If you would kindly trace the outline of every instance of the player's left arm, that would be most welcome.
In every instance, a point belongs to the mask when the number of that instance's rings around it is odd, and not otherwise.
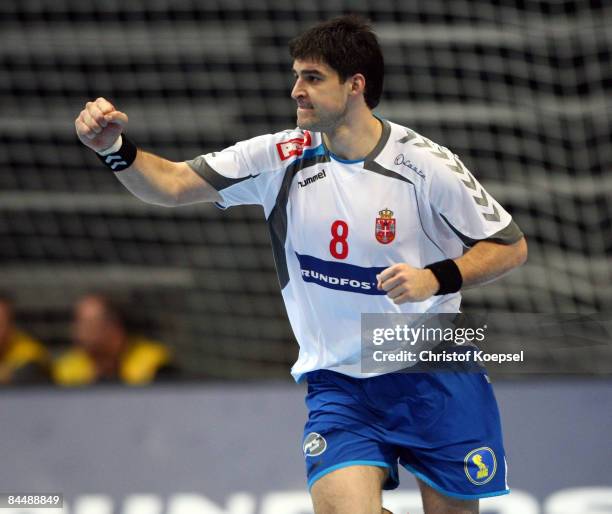
[[[379,276],[378,286],[397,304],[423,301],[434,295],[441,295],[492,282],[525,262],[527,257],[527,244],[520,230],[513,221],[509,213],[488,194],[458,158],[439,146],[439,152],[429,155],[429,189],[426,197],[432,209],[450,230],[462,240],[467,250],[459,257],[428,264],[424,269],[416,268],[404,263],[398,263],[384,270]]]
[[[459,258],[453,260],[459,271],[462,281],[461,289],[473,287],[492,282],[525,262],[527,258],[527,243],[523,236],[518,242],[508,245],[487,241],[481,241],[477,243]],[[387,296],[393,300],[395,304],[423,301],[438,293],[441,284],[430,269],[415,268],[405,263],[398,263],[384,270],[378,277],[378,288],[387,292]]]
[[[460,271],[463,282],[462,289],[478,286],[491,282],[497,279],[525,263],[528,255],[527,240],[523,237],[515,243],[508,245],[487,241],[481,241],[477,243],[462,256],[454,260]]]

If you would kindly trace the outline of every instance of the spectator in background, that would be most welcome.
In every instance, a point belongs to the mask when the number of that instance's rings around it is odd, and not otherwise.
[[[6,296],[0,293],[0,384],[4,385],[11,384],[38,383],[48,381],[50,358],[48,351],[41,343],[15,326],[13,302]]]
[[[74,347],[58,358],[53,365],[52,374],[55,384],[63,386],[81,386],[101,382],[110,382],[117,381],[130,385],[145,385],[164,375],[168,375],[173,369],[170,350],[163,344],[129,333],[121,310],[107,296],[96,294],[88,294],[75,304],[72,334]]]

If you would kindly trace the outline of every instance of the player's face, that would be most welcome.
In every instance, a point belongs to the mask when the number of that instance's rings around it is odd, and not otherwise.
[[[291,95],[297,103],[297,125],[302,129],[325,132],[332,131],[341,124],[345,117],[347,112],[349,93],[350,87],[348,81],[342,83],[337,72],[325,63],[307,60],[294,60],[293,71],[295,78],[295,83]]]

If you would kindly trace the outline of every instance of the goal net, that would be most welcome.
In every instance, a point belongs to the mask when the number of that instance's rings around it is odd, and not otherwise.
[[[120,295],[133,307],[142,328],[175,345],[183,367],[191,376],[221,378],[285,377],[297,351],[280,297],[263,212],[253,206],[221,212],[212,206],[198,205],[172,210],[147,205],[134,198],[76,140],[72,122],[86,101],[104,95],[130,116],[129,134],[144,148],[175,160],[184,160],[246,138],[295,126],[294,105],[289,96],[292,80],[286,41],[314,22],[351,11],[367,15],[373,22],[386,58],[385,93],[377,112],[451,149],[511,213],[529,239],[529,264],[495,284],[466,292],[464,309],[528,312],[594,312],[608,309],[612,302],[612,144],[612,67],[610,63],[612,8],[595,1],[417,0],[412,2],[385,0],[287,2],[278,0],[158,0],[149,3],[138,0],[11,0],[0,2],[0,228],[0,288],[16,296],[22,323],[51,344],[66,344],[71,304],[80,293],[100,289]]]

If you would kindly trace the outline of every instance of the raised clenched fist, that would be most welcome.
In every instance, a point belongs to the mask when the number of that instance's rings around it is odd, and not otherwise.
[[[102,151],[112,146],[124,129],[128,122],[128,116],[124,113],[115,109],[115,107],[107,100],[101,97],[92,102],[87,102],[86,106],[79,114],[75,121],[75,126],[78,138],[83,144],[97,152]]]

